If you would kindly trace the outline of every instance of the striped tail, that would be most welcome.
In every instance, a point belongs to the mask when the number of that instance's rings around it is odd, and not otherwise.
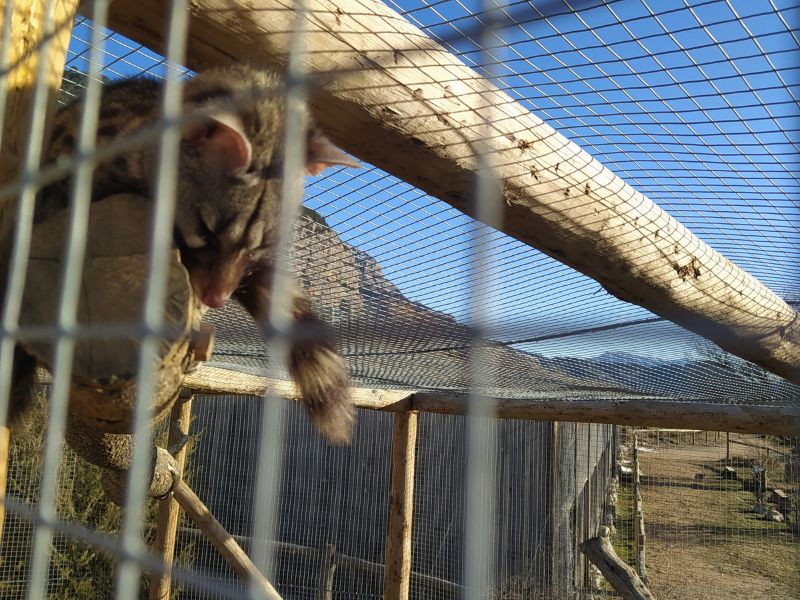
[[[298,333],[292,343],[289,360],[289,371],[300,392],[302,402],[307,410],[312,423],[334,444],[346,444],[352,441],[356,412],[350,398],[348,373],[343,359],[336,351],[330,329],[310,309],[303,298],[298,296],[294,303],[293,311]]]

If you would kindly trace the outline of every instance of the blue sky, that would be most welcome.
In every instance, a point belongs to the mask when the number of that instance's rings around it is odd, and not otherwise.
[[[648,3],[636,0],[574,2],[581,11],[570,14],[562,2],[508,2],[506,12],[514,18],[504,23],[489,40],[496,63],[486,64],[477,44],[482,20],[474,16],[480,2],[398,0],[386,2],[432,36],[439,38],[467,64],[494,78],[498,85],[678,219],[708,243],[790,300],[800,299],[800,224],[798,170],[800,71],[800,9],[797,2],[775,2],[776,11],[766,2],[706,0],[687,4],[669,0]],[[376,169],[334,172],[308,181],[307,204],[321,212],[343,239],[378,259],[386,276],[408,297],[467,322],[471,256],[467,245],[474,222],[449,206]],[[491,276],[493,333],[498,339],[515,340],[646,318],[649,312],[609,297],[598,284],[518,242],[481,226],[481,233],[493,242],[494,258]],[[669,324],[518,346],[523,349],[546,354],[592,356],[612,349],[659,357],[680,357],[693,353],[697,341]],[[109,76],[131,76],[144,70],[163,71],[159,56],[121,38],[111,38],[106,47]],[[84,70],[89,28],[86,22],[75,27],[69,66]],[[540,18],[534,7],[549,8],[547,20]]]

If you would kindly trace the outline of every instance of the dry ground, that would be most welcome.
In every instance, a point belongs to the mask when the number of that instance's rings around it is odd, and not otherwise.
[[[652,448],[654,452],[640,452],[644,517],[647,536],[646,563],[650,589],[657,600],[793,600],[800,597],[800,539],[796,529],[781,523],[767,522],[751,511],[755,497],[749,486],[753,463],[766,464],[770,484],[789,491],[798,489],[798,482],[785,481],[783,461],[773,450],[767,458],[765,450],[731,444],[731,463],[737,468],[738,480],[724,480],[719,473],[726,460],[725,434],[709,434],[708,445],[704,433],[696,434],[694,446],[690,434],[661,434],[658,442],[654,436],[646,438],[639,443]],[[632,531],[626,530],[631,502],[631,486],[621,486],[619,532],[614,546],[632,562]],[[756,436],[732,435],[731,439],[766,445],[785,452],[790,448]]]

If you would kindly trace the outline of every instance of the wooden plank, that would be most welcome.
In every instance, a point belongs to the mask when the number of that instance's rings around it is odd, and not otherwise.
[[[319,588],[316,595],[317,600],[333,600],[333,588],[334,577],[337,565],[336,562],[336,550],[334,544],[326,544],[324,549],[321,553],[321,562],[319,576]]]
[[[317,121],[346,150],[466,212],[471,211],[478,146],[487,150],[501,184],[504,215],[502,230],[597,280],[611,295],[643,307],[713,341],[734,354],[754,362],[794,382],[800,383],[800,319],[794,310],[751,275],[734,265],[589,155],[468,67],[379,0],[306,0],[307,16],[304,26],[308,70],[323,84],[314,92],[313,105]],[[295,16],[292,0],[195,0],[190,7],[189,65],[197,69],[234,60],[283,65]],[[158,50],[163,49],[164,4],[156,0],[141,0],[135,3],[117,2],[110,6],[111,27]]]
[[[4,527],[5,511],[5,502],[7,486],[8,465],[10,438],[10,428],[4,425],[0,427],[0,544],[2,544],[2,536]]]
[[[52,12],[52,31],[45,32],[45,14],[49,3],[45,0],[29,0],[12,2],[10,37],[8,41],[8,72],[3,74],[7,90],[5,117],[2,121],[2,144],[0,148],[0,186],[18,180],[31,133],[30,123],[33,95],[39,73],[41,54],[39,50],[47,34],[51,36],[48,52],[45,57],[44,76],[47,96],[46,100],[44,140],[49,139],[49,126],[56,107],[56,101],[60,88],[74,16],[77,10],[78,0],[52,0],[50,8]],[[5,210],[10,199],[2,198],[3,217],[0,237],[4,238],[13,222],[8,220]],[[0,28],[2,28],[8,0],[0,0]]]
[[[417,422],[417,412],[404,412],[395,414],[392,447],[392,471],[388,527],[386,546],[383,596],[384,600],[408,600],[411,575],[411,543]]]

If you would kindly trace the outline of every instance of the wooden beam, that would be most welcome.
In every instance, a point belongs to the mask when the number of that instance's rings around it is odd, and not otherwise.
[[[259,376],[202,364],[197,370],[187,375],[184,381],[184,387],[200,394],[234,394],[264,396],[269,394],[292,399],[298,399],[300,394],[292,381]],[[375,389],[371,388],[351,388],[351,398],[356,406],[393,412],[400,412],[410,408],[410,397],[413,391],[409,390]]]
[[[379,0],[306,0],[307,17],[303,27],[308,50],[307,67],[322,83],[312,99],[317,121],[346,150],[468,213],[474,193],[477,147],[489,152],[502,188],[504,216],[503,231],[597,280],[611,295],[643,307],[713,341],[729,351],[800,384],[800,319],[795,311],[759,281],[720,255],[653,203],[552,128],[466,66]],[[192,2],[188,65],[196,69],[237,60],[279,66],[284,64],[294,17],[293,0],[196,0]],[[114,29],[158,50],[163,49],[164,3],[154,0],[112,3],[109,22]]]
[[[800,435],[800,406],[752,406],[634,398],[630,399],[557,400],[493,399],[495,416],[502,418],[613,424],[634,426],[701,427],[711,430],[732,431],[746,433],[767,433],[775,435]],[[433,393],[418,393],[413,396],[412,407],[421,412],[433,412],[447,414],[466,414],[466,399],[449,394]]]
[[[19,178],[26,151],[30,142],[30,125],[33,96],[39,73],[40,59],[45,59],[44,74],[46,91],[45,130],[44,142],[49,139],[48,127],[56,108],[56,100],[60,89],[74,17],[76,13],[78,0],[28,0],[12,2],[8,48],[8,72],[3,74],[4,84],[7,88],[5,115],[0,115],[2,122],[2,144],[0,148],[0,186],[13,182]],[[2,218],[0,231],[3,240],[14,220],[9,221],[5,214],[6,204],[13,199],[2,198]],[[5,11],[9,0],[0,0],[0,29],[2,29]],[[45,32],[46,14],[48,7],[52,12],[50,19],[51,29]],[[48,36],[50,40],[46,56],[39,50]]]
[[[0,545],[2,545],[2,536],[4,527],[5,511],[5,502],[7,487],[8,466],[10,442],[10,428],[4,425],[0,427]]]
[[[408,600],[411,576],[412,526],[417,424],[417,412],[403,412],[395,414],[392,447],[392,471],[388,528],[386,543],[383,595],[384,600]]]
[[[780,435],[800,435],[800,406],[764,406],[736,405],[706,402],[685,402],[648,398],[591,399],[587,400],[531,399],[513,399],[493,398],[493,415],[499,418],[617,424],[644,427],[695,428],[699,426],[712,431],[726,431]],[[356,407],[391,412],[416,411],[466,415],[466,396],[453,393],[434,393],[403,390],[364,388],[351,388],[351,396]],[[286,398],[297,398],[297,393],[292,382],[253,375],[202,365],[198,370],[187,376],[185,386],[199,393],[208,394],[238,394],[262,396],[269,392]]]

